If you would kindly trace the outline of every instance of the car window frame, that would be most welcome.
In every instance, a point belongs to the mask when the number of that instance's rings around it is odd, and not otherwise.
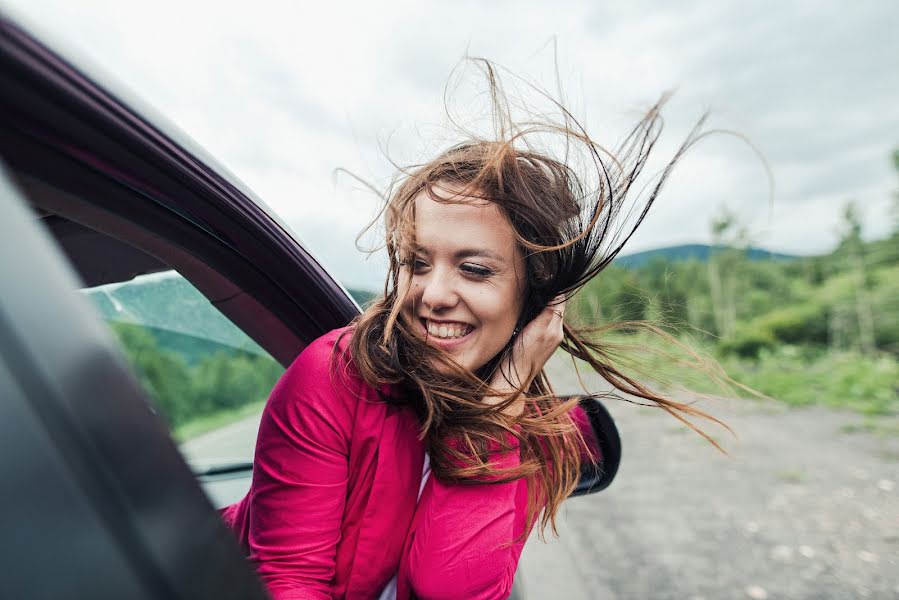
[[[140,114],[4,17],[1,22],[5,33],[0,42],[0,82],[5,92],[0,98],[0,154],[26,190],[29,176],[61,192],[55,212],[152,254],[183,275],[255,341],[286,367],[310,340],[347,323],[361,312],[355,301],[278,219],[231,174],[211,161],[178,131]],[[213,288],[225,288],[228,281],[240,291],[227,296],[212,294]],[[294,339],[284,334],[283,327],[292,332]]]

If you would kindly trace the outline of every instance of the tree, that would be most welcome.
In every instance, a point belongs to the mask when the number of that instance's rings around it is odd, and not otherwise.
[[[893,234],[892,232],[893,239],[899,237],[899,187],[894,191],[892,213],[893,223]],[[898,177],[899,175],[899,147],[892,152],[892,157],[893,167]]]
[[[646,306],[646,318],[661,325],[677,328],[688,322],[687,301],[688,297],[686,286],[688,282],[684,277],[684,269],[661,256],[655,256],[637,270],[640,286],[648,294],[648,302]]]
[[[749,243],[748,229],[739,223],[737,216],[727,208],[723,208],[718,216],[714,217],[711,224],[713,247],[708,260],[708,275],[713,314],[717,333],[720,338],[726,339],[732,336],[736,330],[738,313],[737,302],[741,274],[745,269],[746,253]]]
[[[840,248],[845,257],[847,265],[852,276],[854,291],[854,312],[858,327],[858,344],[861,351],[867,354],[873,353],[875,349],[874,323],[864,258],[864,246],[862,240],[862,226],[858,207],[854,201],[849,201],[843,209],[842,234]]]
[[[631,270],[613,265],[605,269],[600,275],[589,282],[579,295],[580,299],[576,305],[575,312],[584,323],[596,324],[628,320],[643,320],[648,302],[647,294],[642,288],[636,274]]]
[[[141,384],[152,400],[154,406],[172,427],[179,425],[193,416],[193,398],[189,368],[180,356],[161,349],[152,334],[143,326],[127,323],[112,323],[112,327]]]

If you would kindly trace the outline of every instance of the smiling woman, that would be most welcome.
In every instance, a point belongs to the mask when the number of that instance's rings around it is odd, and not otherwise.
[[[523,253],[517,242],[511,225],[497,204],[463,196],[464,189],[455,194],[450,190],[437,191],[443,195],[435,199],[423,191],[414,199],[416,216],[415,247],[404,261],[406,267],[401,271],[400,288],[408,290],[402,304],[402,315],[410,327],[426,337],[430,343],[446,351],[461,367],[475,372],[501,351],[514,333],[526,287]]]
[[[708,416],[693,407],[661,396],[626,375],[603,343],[564,322],[565,301],[611,262],[649,208],[675,160],[697,137],[691,134],[643,203],[636,222],[629,230],[616,219],[660,132],[659,106],[654,107],[630,134],[616,158],[609,158],[564,111],[561,124],[545,118],[520,127],[512,122],[492,64],[480,61],[492,99],[495,133],[492,138],[471,137],[422,165],[402,171],[395,187],[385,195],[384,220],[390,269],[382,296],[348,327],[331,332],[307,347],[273,390],[260,425],[252,487],[245,500],[223,511],[275,598],[504,598],[509,595],[524,541],[536,522],[552,527],[562,501],[576,488],[582,463],[598,460],[596,441],[576,400],[556,396],[542,368],[558,347],[584,361],[616,387],[676,415]],[[534,149],[531,139],[548,134],[562,138],[563,160]],[[575,171],[575,148],[594,170],[592,177]]]

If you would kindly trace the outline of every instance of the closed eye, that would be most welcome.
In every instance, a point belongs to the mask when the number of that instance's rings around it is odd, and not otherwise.
[[[481,278],[486,278],[492,276],[495,272],[491,269],[484,266],[471,263],[465,263],[461,266],[461,270],[465,273],[469,275]]]

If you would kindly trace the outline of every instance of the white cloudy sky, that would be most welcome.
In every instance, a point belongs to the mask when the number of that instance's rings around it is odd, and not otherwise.
[[[321,260],[347,284],[378,287],[382,268],[355,251],[354,237],[375,211],[376,199],[333,173],[343,167],[379,185],[388,182],[393,170],[382,150],[389,140],[390,156],[403,163],[420,160],[440,149],[444,84],[465,53],[486,57],[547,88],[555,88],[551,39],[557,39],[559,72],[567,102],[596,139],[613,146],[639,114],[665,90],[677,89],[667,111],[664,151],[670,151],[704,110],[712,110],[712,125],[740,131],[765,153],[775,175],[775,201],[769,209],[766,173],[751,151],[734,139],[717,138],[701,146],[680,167],[626,252],[679,243],[708,241],[708,221],[725,205],[749,224],[758,245],[798,254],[827,251],[835,244],[841,205],[853,198],[863,207],[866,237],[882,236],[889,228],[890,196],[899,185],[888,156],[899,143],[899,3],[892,0],[854,2],[766,0],[751,2],[632,0],[477,2],[192,2],[188,0],[135,3],[118,0],[6,0],[6,9],[67,52],[111,75],[202,145],[244,181],[290,225]]]

